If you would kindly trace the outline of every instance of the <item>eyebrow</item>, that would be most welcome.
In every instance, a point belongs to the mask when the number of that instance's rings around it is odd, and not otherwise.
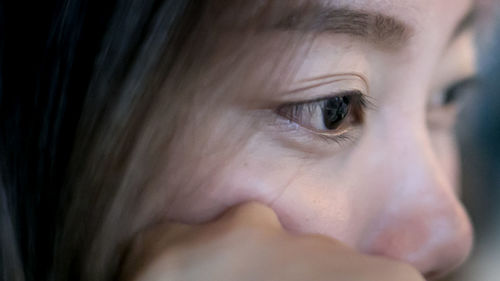
[[[325,33],[345,34],[367,40],[372,43],[386,47],[400,47],[407,43],[413,32],[409,26],[396,18],[375,12],[345,8],[340,8],[317,5],[310,5],[305,7],[292,10],[274,24],[274,28],[286,30]]]

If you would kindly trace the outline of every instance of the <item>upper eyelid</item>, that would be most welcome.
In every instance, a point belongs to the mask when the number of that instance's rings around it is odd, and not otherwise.
[[[376,106],[371,97],[366,95],[359,91],[345,91],[343,92],[328,96],[307,101],[295,102],[287,103],[280,106],[274,110],[277,114],[295,122],[297,122],[297,115],[301,114],[304,109],[317,103],[323,102],[331,98],[340,96],[343,97],[349,96],[354,97],[359,97],[356,105],[361,112],[356,112],[364,116],[366,110],[375,110]],[[354,112],[350,114],[355,114]]]
[[[451,89],[463,87],[468,86],[472,86],[477,87],[480,83],[480,78],[476,75],[471,75],[471,76],[460,79],[455,81],[448,86],[445,90],[449,90]]]
[[[327,100],[335,97],[356,96],[360,97],[359,104],[364,110],[377,110],[376,100],[372,97],[363,93],[358,90],[347,90],[317,98],[303,101],[291,102],[283,104],[277,108],[277,111],[281,111],[282,109],[291,107],[296,106],[294,107],[304,106],[316,103],[323,102]]]
[[[313,89],[325,86],[331,84],[337,84],[350,81],[353,82],[362,82],[363,86],[363,90],[367,93],[369,93],[369,87],[366,78],[363,77],[357,74],[351,74],[350,76],[344,75],[326,76],[320,77],[313,79],[303,80],[298,83],[302,83],[306,85],[287,91],[288,94],[294,94],[292,93],[302,92]],[[312,82],[316,82],[313,85]],[[312,84],[305,84],[310,83]]]
[[[351,79],[354,77],[361,80],[368,88],[368,80],[364,74],[356,72],[346,72],[348,73],[333,74],[329,74],[310,78],[302,79],[304,80],[299,80],[298,83],[304,83],[311,82],[320,81],[324,80],[333,82],[336,80],[340,81],[345,80]]]
[[[363,98],[370,99],[372,98],[358,90],[346,90],[340,92],[328,94],[324,96],[308,100],[296,101],[286,103],[280,107],[299,105],[310,104],[320,102],[336,97],[351,96],[355,96],[357,95]]]
[[[369,96],[369,87],[366,78],[360,74],[354,73],[342,73],[344,74],[325,75],[292,82],[292,87],[289,89],[284,91],[279,94],[281,103],[288,101],[288,103],[299,102],[306,100],[314,101],[316,99],[328,98],[330,96],[337,96],[350,91],[357,91]]]

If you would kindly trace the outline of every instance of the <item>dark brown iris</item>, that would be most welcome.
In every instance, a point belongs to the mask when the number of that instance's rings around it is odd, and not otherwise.
[[[350,102],[349,97],[345,96],[343,97],[334,97],[329,99],[325,101],[325,105],[323,111],[323,119],[325,126],[328,130],[334,130],[338,128],[349,112],[349,104]]]

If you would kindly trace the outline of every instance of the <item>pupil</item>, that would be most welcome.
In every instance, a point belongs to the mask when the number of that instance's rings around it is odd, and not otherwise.
[[[332,130],[337,129],[341,123],[342,120],[347,116],[349,109],[349,101],[348,97],[334,97],[327,100],[324,107],[323,112],[323,120],[324,124],[327,129]]]

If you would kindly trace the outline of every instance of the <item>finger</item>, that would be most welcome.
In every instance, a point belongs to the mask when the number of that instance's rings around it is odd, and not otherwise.
[[[263,227],[271,227],[277,229],[281,229],[282,227],[280,222],[278,216],[273,209],[266,205],[258,202],[249,202],[229,208],[221,217],[220,220],[224,222],[231,222],[235,223],[239,225],[258,226]]]

